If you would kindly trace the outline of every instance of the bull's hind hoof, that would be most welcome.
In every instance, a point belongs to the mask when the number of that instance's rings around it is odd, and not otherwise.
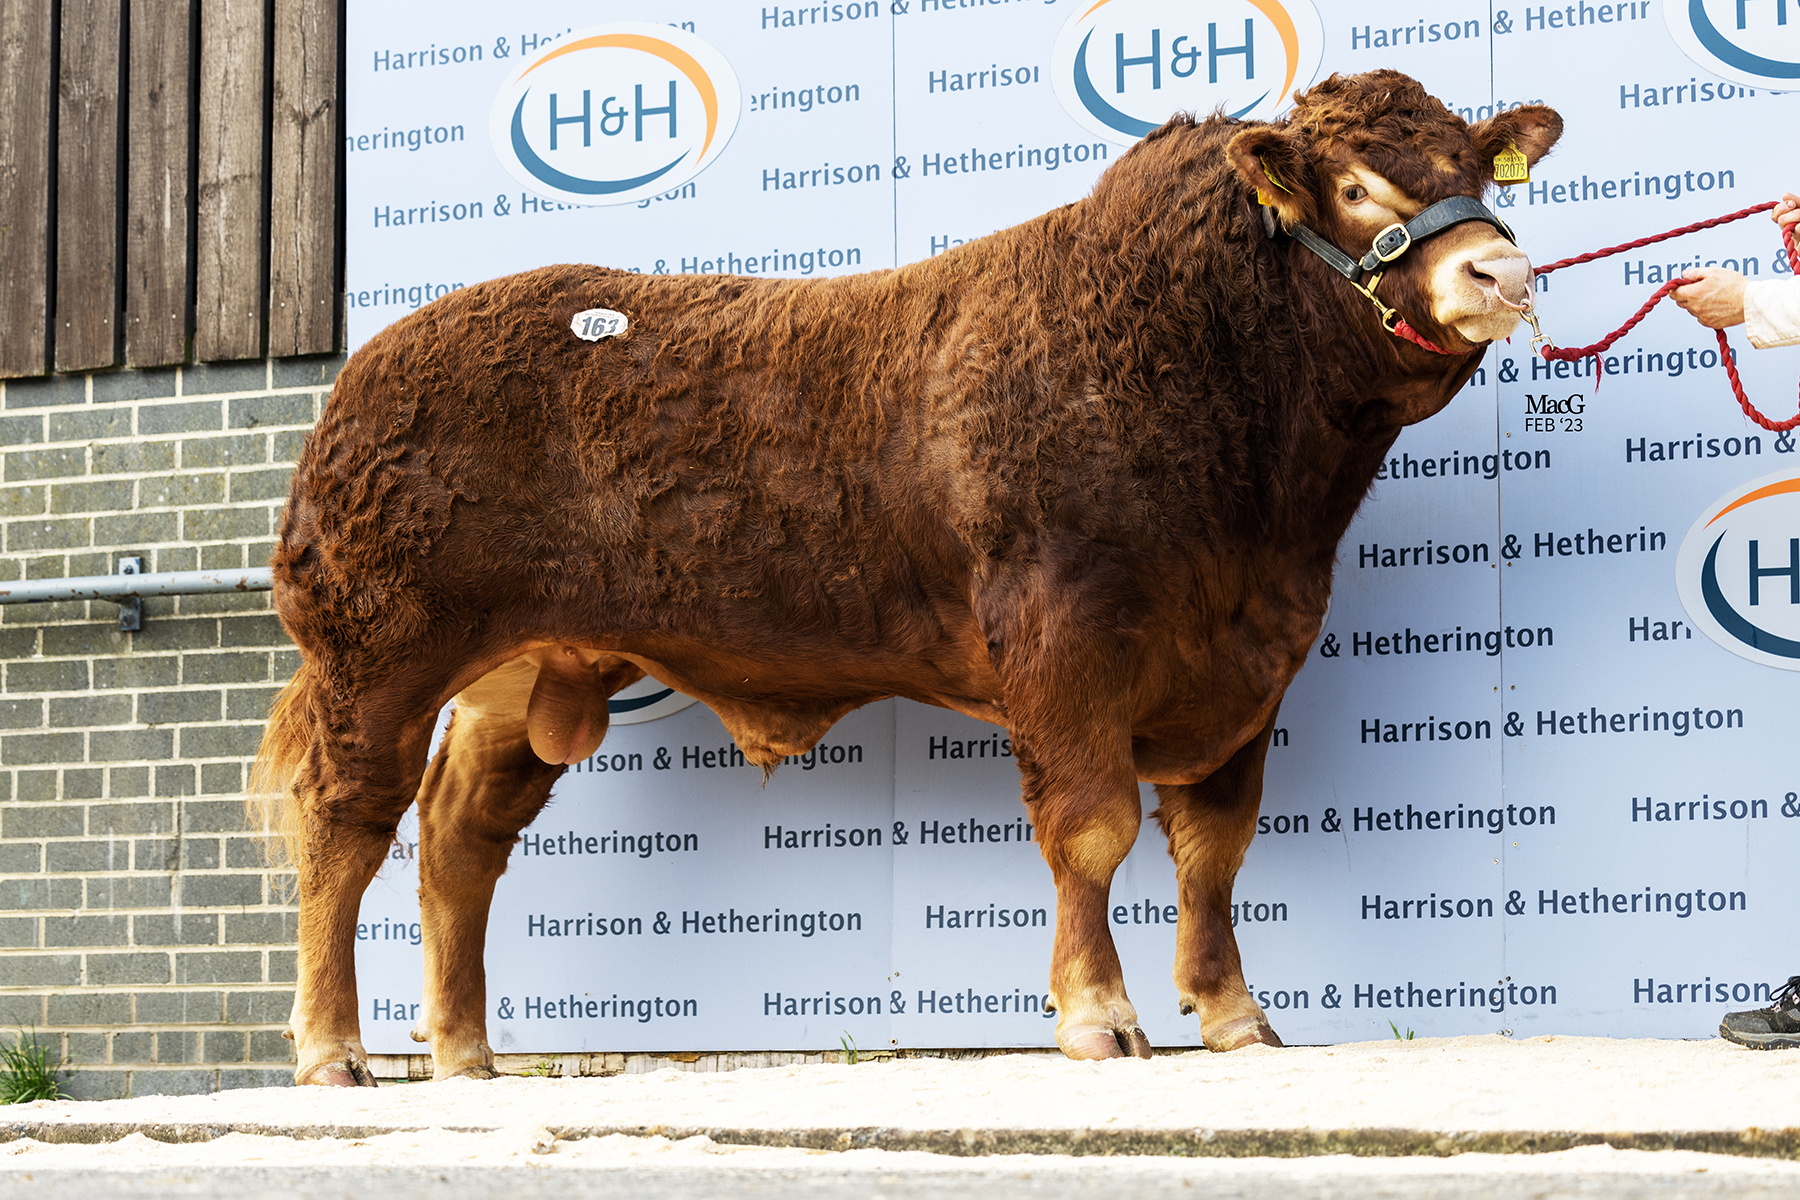
[[[500,1073],[490,1064],[474,1064],[443,1075],[434,1076],[438,1079],[463,1078],[478,1080],[493,1080],[501,1077]]]
[[[1095,1060],[1128,1057],[1147,1059],[1153,1057],[1153,1050],[1147,1037],[1140,1028],[1133,1026],[1127,1029],[1091,1028],[1059,1035],[1058,1040],[1066,1056],[1075,1060]]]
[[[1217,1052],[1227,1052],[1255,1044],[1261,1044],[1277,1047],[1284,1045],[1266,1021],[1259,1017],[1243,1017],[1220,1026],[1217,1030],[1204,1032],[1202,1041],[1208,1049]]]
[[[336,1061],[317,1064],[297,1071],[295,1080],[296,1086],[375,1087],[379,1085],[365,1063],[348,1058],[340,1062]]]

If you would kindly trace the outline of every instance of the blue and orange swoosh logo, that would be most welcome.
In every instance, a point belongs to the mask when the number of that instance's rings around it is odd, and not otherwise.
[[[520,75],[520,81],[540,67],[560,57],[585,50],[611,48],[641,51],[661,58],[683,73],[699,94],[706,117],[706,133],[698,158],[704,158],[718,129],[720,111],[719,98],[710,76],[690,54],[663,40],[640,34],[618,33],[584,37],[550,51]],[[596,196],[622,193],[655,181],[679,165],[689,155],[686,151],[664,166],[636,177],[617,180],[590,180],[561,171],[546,162],[531,146],[524,130],[523,109],[530,92],[528,88],[514,109],[511,126],[511,145],[521,164],[543,182],[571,193]]]
[[[1074,61],[1074,86],[1082,103],[1094,117],[1110,127],[1132,136],[1144,136],[1158,126],[1120,111],[1102,98],[1093,86],[1086,67],[1087,48],[1092,35],[1091,30],[1083,39]],[[1277,0],[1247,0],[1275,26],[1281,39],[1284,51],[1285,75],[1280,91],[1275,93],[1279,100],[1287,95],[1296,75],[1299,62],[1299,33],[1293,19]],[[1266,93],[1228,116],[1236,118],[1252,110],[1270,94]],[[1098,0],[1078,18],[1084,20],[1113,0]]]
[[[1750,503],[1776,495],[1800,492],[1800,478],[1780,481],[1755,490],[1727,505],[1708,522],[1708,528],[1729,513]]]
[[[1688,9],[1689,25],[1702,46],[1722,62],[1750,73],[1773,79],[1800,79],[1800,62],[1771,59],[1755,54],[1731,41],[1712,23],[1702,0],[1689,0]],[[1742,0],[1738,4],[1740,15],[1743,10]]]
[[[1776,656],[1800,660],[1800,641],[1789,639],[1760,628],[1736,611],[1725,596],[1717,580],[1716,560],[1721,544],[1730,530],[1720,532],[1708,553],[1701,572],[1700,580],[1702,597],[1708,611],[1725,632],[1751,648]]]
[[[520,79],[557,58],[586,49],[615,48],[637,50],[662,58],[683,73],[699,93],[707,119],[706,134],[700,154],[704,158],[716,133],[719,117],[719,102],[716,90],[708,74],[692,56],[670,43],[641,34],[621,33],[597,35],[580,39],[551,51],[520,75]]]
[[[1725,632],[1745,645],[1771,655],[1800,660],[1800,642],[1760,628],[1733,608],[1717,580],[1717,557],[1723,541],[1730,531],[1722,530],[1707,553],[1700,575],[1701,596],[1707,610]],[[1753,503],[1776,496],[1800,493],[1800,477],[1778,481],[1755,489],[1724,506],[1704,527],[1709,528],[1733,512]]]

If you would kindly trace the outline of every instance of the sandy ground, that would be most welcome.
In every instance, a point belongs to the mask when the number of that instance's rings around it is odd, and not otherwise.
[[[1469,1037],[1277,1050],[1168,1054],[1149,1062],[1074,1063],[1044,1055],[791,1066],[711,1074],[668,1070],[607,1078],[458,1080],[352,1091],[273,1089],[99,1102],[43,1102],[0,1109],[0,1167],[0,1200],[59,1193],[136,1197],[410,1198],[744,1200],[801,1197],[1090,1200],[1098,1190],[1115,1200],[1200,1194],[1256,1200],[1410,1200],[1447,1195],[1483,1200],[1559,1197],[1800,1197],[1800,1163],[1732,1155],[1585,1146],[1550,1153],[1468,1154],[1410,1157],[1205,1158],[994,1154],[965,1156],[886,1149],[812,1149],[728,1144],[726,1131],[889,1129],[965,1137],[968,1130],[1132,1131],[1409,1129],[1459,1134],[1488,1132],[1647,1133],[1800,1129],[1800,1053],[1754,1053],[1723,1042]],[[102,1130],[99,1145],[55,1142],[57,1124]],[[720,1138],[605,1131],[713,1129]],[[205,1127],[202,1141],[165,1141],[182,1127]]]
[[[1506,1131],[1633,1132],[1800,1128],[1800,1052],[1752,1052],[1725,1042],[1473,1036],[1285,1049],[1254,1047],[1221,1056],[1202,1051],[1088,1064],[1035,1054],[962,1061],[919,1059],[846,1065],[824,1064],[701,1074],[668,1070],[607,1078],[459,1080],[358,1090],[270,1089],[96,1102],[39,1102],[0,1110],[0,1125],[22,1121],[255,1125],[286,1131],[314,1125],[400,1130],[448,1126],[522,1135],[540,1127],[750,1129],[884,1128],[906,1130],[1420,1129],[1453,1132]]]

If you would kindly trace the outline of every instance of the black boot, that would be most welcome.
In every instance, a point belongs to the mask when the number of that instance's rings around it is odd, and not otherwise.
[[[1720,1025],[1720,1037],[1753,1049],[1783,1049],[1800,1047],[1800,976],[1793,976],[1772,999],[1771,1004],[1765,1008],[1727,1014]]]

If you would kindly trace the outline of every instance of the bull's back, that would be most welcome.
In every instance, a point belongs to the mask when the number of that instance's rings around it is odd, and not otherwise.
[[[456,292],[382,331],[348,363],[298,470],[277,572],[296,591],[331,594],[365,617],[398,592],[419,597],[418,610],[477,607],[515,625],[543,617],[621,636],[644,631],[717,639],[786,638],[899,649],[942,637],[941,609],[960,589],[954,552],[919,485],[920,466],[903,446],[917,429],[916,345],[899,344],[893,330],[923,327],[887,273],[815,282],[634,275],[590,266],[544,268]],[[628,320],[624,333],[589,343],[571,332],[571,318],[587,308],[613,308]]]

